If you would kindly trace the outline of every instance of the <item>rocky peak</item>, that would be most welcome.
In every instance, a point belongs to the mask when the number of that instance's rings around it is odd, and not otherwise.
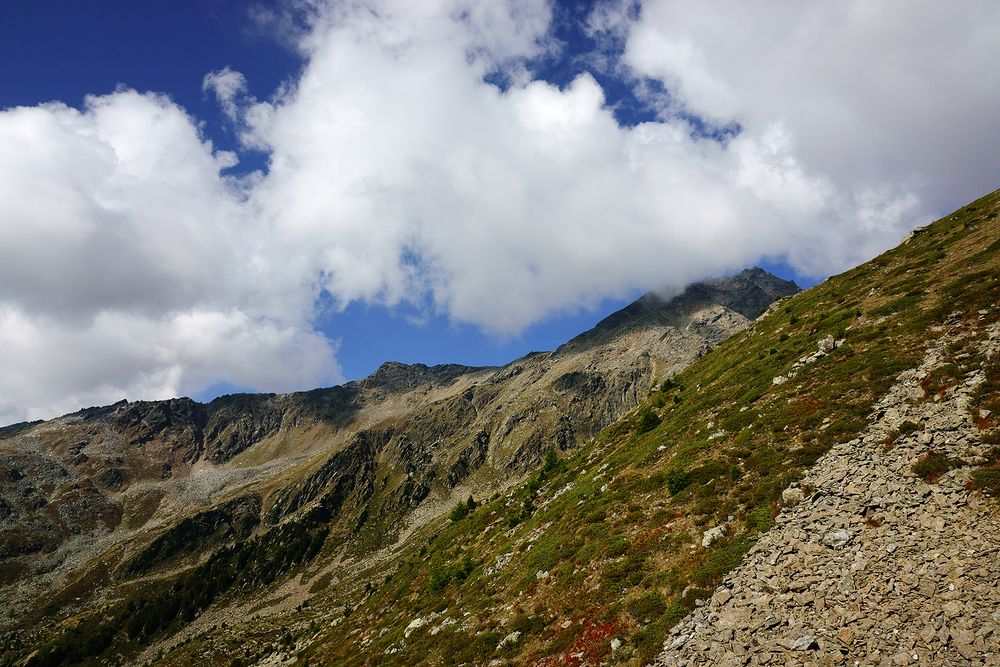
[[[630,331],[653,327],[672,326],[680,328],[688,326],[697,313],[715,307],[722,306],[751,320],[763,313],[774,300],[796,294],[800,289],[794,282],[781,279],[758,267],[752,267],[733,276],[713,278],[691,284],[678,294],[675,290],[666,289],[648,292],[631,304],[600,321],[594,328],[576,337],[563,346],[562,351],[577,350],[607,341]]]
[[[442,385],[448,385],[459,376],[485,369],[482,367],[474,367],[457,364],[445,364],[430,366],[421,363],[413,364],[406,364],[395,360],[382,363],[377,370],[366,378],[356,383],[368,389],[379,389],[391,392],[400,392],[409,390],[423,384]]]

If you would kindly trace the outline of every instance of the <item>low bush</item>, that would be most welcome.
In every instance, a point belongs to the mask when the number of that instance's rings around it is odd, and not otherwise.
[[[940,476],[957,467],[959,463],[945,455],[934,451],[930,451],[919,458],[912,466],[912,471],[926,482],[931,483],[935,482]]]

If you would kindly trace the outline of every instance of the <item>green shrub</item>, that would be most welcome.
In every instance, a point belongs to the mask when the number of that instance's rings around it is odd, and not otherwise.
[[[957,467],[960,463],[940,453],[931,451],[920,457],[912,466],[912,471],[924,480],[925,482],[932,483],[945,473]]]
[[[628,610],[635,620],[641,623],[648,619],[654,619],[662,615],[666,610],[666,604],[660,592],[656,591],[650,591],[626,605]]]
[[[976,469],[972,474],[972,481],[974,486],[986,494],[1000,499],[1000,466],[989,466]]]
[[[691,484],[691,478],[689,474],[683,470],[675,468],[666,472],[666,482],[668,490],[671,495],[676,495],[686,488]]]
[[[641,413],[638,425],[636,431],[640,435],[651,431],[659,425],[661,421],[660,417],[651,409],[647,408]]]
[[[477,506],[477,504],[471,494],[465,502],[458,502],[454,507],[450,515],[450,520],[453,522],[458,522],[473,512]]]
[[[692,573],[691,580],[699,586],[714,586],[724,574],[736,567],[741,561],[744,554],[748,551],[752,544],[749,540],[739,539],[725,545],[709,554]]]
[[[544,619],[540,616],[529,616],[523,612],[518,612],[515,616],[511,624],[511,630],[526,635],[536,634],[544,629],[546,624]]]

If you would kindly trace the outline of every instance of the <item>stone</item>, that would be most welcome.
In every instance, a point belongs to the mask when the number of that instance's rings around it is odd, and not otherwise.
[[[957,319],[939,329],[918,368],[903,372],[873,407],[865,430],[848,441],[837,443],[808,471],[804,487],[817,489],[806,508],[793,502],[797,495],[782,493],[783,510],[737,568],[729,572],[707,606],[697,608],[674,628],[654,667],[710,665],[924,665],[993,664],[1000,655],[996,649],[1000,629],[1000,611],[996,607],[996,582],[1000,580],[1000,531],[995,502],[965,488],[969,467],[958,468],[928,485],[911,472],[913,461],[930,448],[972,465],[979,464],[986,449],[972,416],[978,414],[975,402],[964,403],[984,381],[985,373],[975,365],[1000,353],[1000,322],[971,331]],[[926,397],[918,382],[950,360],[951,349],[963,349],[973,368],[935,402]],[[908,421],[919,425],[919,430],[885,450],[886,436]],[[953,344],[962,336],[984,342],[976,349]]]
[[[708,547],[715,542],[725,536],[727,531],[726,526],[723,524],[703,532],[701,543],[703,547]]]
[[[619,638],[614,638],[611,642],[611,648],[612,652],[617,651],[622,646],[622,642]]]
[[[836,633],[836,638],[843,643],[850,646],[855,635],[855,631],[850,628],[845,628]]]
[[[796,651],[815,650],[820,649],[819,645],[814,637],[810,635],[804,635],[796,639],[792,644],[791,648]]]
[[[851,540],[853,536],[850,531],[843,529],[838,529],[826,533],[823,538],[823,544],[832,548],[838,549],[846,545]]]
[[[417,617],[410,622],[404,630],[404,637],[408,637],[416,630],[427,625],[438,615],[433,613],[425,617]]]
[[[539,581],[543,580],[548,579],[550,575],[548,571],[544,571],[540,570],[536,572],[536,580],[540,580]]]
[[[801,488],[796,486],[787,488],[782,491],[782,503],[785,505],[795,505],[805,499],[805,493]]]
[[[515,644],[519,639],[521,635],[521,631],[513,631],[501,639],[497,646],[498,650],[499,649],[505,646]]]

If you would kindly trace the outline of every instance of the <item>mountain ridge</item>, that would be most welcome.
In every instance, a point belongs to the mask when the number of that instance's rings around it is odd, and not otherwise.
[[[388,546],[437,518],[454,498],[510,486],[536,467],[549,451],[568,453],[641,401],[652,385],[690,363],[727,336],[748,326],[748,319],[718,304],[701,303],[679,305],[672,324],[650,324],[603,333],[603,341],[587,347],[529,354],[502,367],[384,363],[369,377],[332,387],[282,394],[228,394],[202,404],[189,398],[128,402],[84,409],[41,423],[8,428],[0,443],[0,535],[7,546],[0,556],[0,580],[11,602],[4,626],[17,625],[38,595],[76,579],[104,581],[103,563],[113,563],[115,585],[90,584],[98,600],[139,576],[153,581],[198,567],[204,558],[241,543],[263,543],[291,526],[288,536],[351,558]],[[75,605],[69,599],[28,615],[38,620]],[[86,557],[99,559],[80,569],[75,563]],[[671,310],[669,300],[659,304],[660,313]]]

